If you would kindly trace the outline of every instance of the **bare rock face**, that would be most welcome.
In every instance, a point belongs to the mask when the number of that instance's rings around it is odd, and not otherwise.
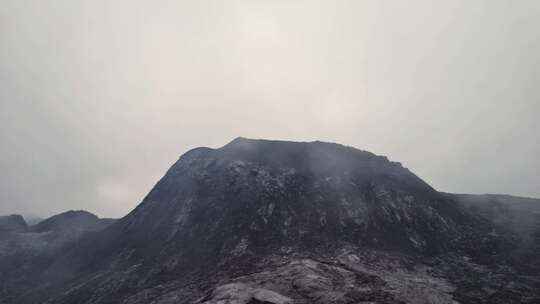
[[[224,303],[233,304],[291,304],[293,303],[291,299],[273,291],[262,288],[252,287],[244,283],[231,283],[225,285],[219,286],[213,291],[208,300],[204,299],[201,303],[208,304],[220,304]]]
[[[101,230],[97,229],[70,243],[41,269],[31,268],[40,280],[28,282],[29,292],[11,294],[10,300],[19,303],[89,303],[160,304],[185,303],[418,303],[534,303],[538,298],[539,274],[525,271],[523,253],[532,262],[540,260],[535,250],[515,251],[515,247],[521,244],[516,232],[487,215],[490,211],[476,208],[478,201],[467,202],[460,196],[438,192],[399,163],[371,153],[340,145],[320,142],[299,143],[238,138],[220,149],[196,148],[182,155],[136,209],[123,218]],[[530,248],[537,248],[536,225],[530,225]],[[51,221],[43,221],[38,227],[52,227]]]

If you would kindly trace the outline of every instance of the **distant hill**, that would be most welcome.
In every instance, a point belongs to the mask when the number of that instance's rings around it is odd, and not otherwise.
[[[28,227],[28,226],[24,219],[21,215],[10,215],[8,216],[0,216],[0,232],[14,232],[25,231]]]
[[[72,231],[76,230],[83,231],[93,231],[102,229],[112,223],[113,220],[107,219],[100,219],[95,215],[86,211],[75,211],[71,210],[51,217],[40,222],[31,228],[31,231],[37,232],[56,231]]]

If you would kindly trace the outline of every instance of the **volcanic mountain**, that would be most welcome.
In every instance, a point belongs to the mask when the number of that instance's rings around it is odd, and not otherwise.
[[[27,223],[21,215],[11,215],[7,216],[0,216],[0,233],[12,232],[19,231],[23,231],[27,229],[28,227]]]
[[[493,205],[478,197],[440,193],[400,164],[368,152],[332,143],[271,141],[238,138],[220,149],[196,148],[182,155],[137,207],[128,215],[103,229],[96,229],[75,240],[37,268],[26,292],[10,294],[17,303],[286,303],[535,303],[540,300],[540,276],[535,267],[523,267],[525,258],[533,265],[539,265],[539,217],[527,208],[514,214],[487,207]],[[529,220],[527,240],[519,237],[518,231],[503,224],[505,219],[516,222],[523,212]],[[515,210],[514,205],[508,203],[505,208]]]

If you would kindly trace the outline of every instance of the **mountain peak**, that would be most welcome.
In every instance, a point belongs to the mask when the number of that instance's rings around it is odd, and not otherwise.
[[[11,214],[13,215],[4,216],[0,216],[0,232],[15,232],[27,230],[28,226],[26,222],[22,216],[17,214]]]
[[[313,146],[324,146],[337,148],[341,147],[342,148],[353,149],[358,151],[362,150],[336,143],[316,140],[317,141],[298,141],[284,140],[266,139],[256,138],[258,139],[251,138],[241,137],[237,137],[223,147],[234,147],[245,148],[258,145],[266,147],[271,146]]]
[[[40,222],[34,226],[32,226],[32,230],[36,232],[57,231],[84,230],[97,230],[103,227],[100,219],[95,215],[87,211],[81,210],[71,210],[53,216],[44,220]]]

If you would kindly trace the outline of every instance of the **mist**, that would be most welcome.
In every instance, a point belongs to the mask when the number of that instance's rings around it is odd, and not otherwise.
[[[0,214],[22,213],[26,215],[47,216],[70,209],[82,209],[107,217],[121,217],[135,207],[181,154],[197,146],[219,147],[238,137],[337,142],[388,157],[403,164],[437,190],[458,193],[500,193],[540,198],[540,142],[537,137],[540,131],[540,36],[540,2],[534,1],[311,1],[53,1],[1,0],[0,11]]]

